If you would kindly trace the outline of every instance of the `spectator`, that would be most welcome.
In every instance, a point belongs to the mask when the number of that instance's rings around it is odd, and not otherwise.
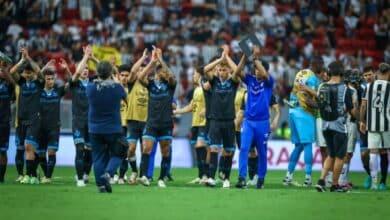
[[[23,28],[19,25],[15,19],[13,19],[11,24],[9,25],[7,30],[6,33],[7,35],[11,35],[14,42],[16,41],[20,34],[21,33],[23,32]]]
[[[353,32],[357,27],[359,20],[353,13],[353,9],[350,6],[346,13],[346,16],[344,18],[345,24],[346,36],[350,37],[353,36],[354,32]]]
[[[377,49],[381,49],[385,46],[384,45],[388,44],[389,40],[389,36],[390,30],[389,32],[390,25],[389,27],[389,22],[385,16],[381,16],[378,21],[374,26],[375,35],[376,45]]]
[[[261,7],[263,17],[264,15],[266,25],[271,26],[275,25],[274,24],[274,17],[276,16],[277,12],[276,8],[272,2],[272,0],[266,0]]]

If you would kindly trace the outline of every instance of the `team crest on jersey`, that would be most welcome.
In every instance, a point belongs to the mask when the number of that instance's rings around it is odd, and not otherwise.
[[[251,84],[250,90],[252,94],[256,95],[264,91],[264,82],[259,83],[253,82]]]

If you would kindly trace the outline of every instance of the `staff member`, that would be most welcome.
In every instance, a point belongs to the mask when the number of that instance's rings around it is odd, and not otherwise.
[[[112,192],[112,188],[109,182],[109,178],[113,175],[120,165],[127,152],[127,143],[122,131],[120,112],[120,104],[121,100],[125,100],[127,96],[123,87],[112,79],[113,67],[109,62],[103,61],[98,64],[97,69],[97,73],[98,79],[95,80],[87,86],[87,94],[89,105],[88,120],[88,124],[92,148],[92,154],[94,166],[94,171],[96,182],[99,192]]]

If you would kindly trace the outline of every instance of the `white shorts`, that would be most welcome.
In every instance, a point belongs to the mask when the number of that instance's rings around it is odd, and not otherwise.
[[[385,131],[387,132],[368,132],[368,149],[386,149],[390,148],[390,131]]]
[[[328,146],[326,144],[326,142],[323,134],[322,123],[323,120],[320,118],[316,118],[316,146],[319,147],[324,147]]]
[[[347,142],[347,153],[352,153],[354,152],[357,141],[358,133],[357,126],[356,122],[352,122],[348,121],[347,124],[348,141]]]

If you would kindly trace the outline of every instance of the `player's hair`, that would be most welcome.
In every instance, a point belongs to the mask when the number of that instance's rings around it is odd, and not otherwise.
[[[98,65],[96,70],[97,74],[97,76],[104,80],[109,78],[112,75],[113,69],[112,65],[107,61],[101,61]]]
[[[198,72],[202,77],[204,74],[204,67],[202,66],[197,68],[196,67],[196,72]]]
[[[344,72],[344,68],[342,63],[339,61],[335,61],[331,63],[330,63],[328,67],[328,72],[329,76],[343,76]]]
[[[45,68],[42,72],[42,75],[45,76],[50,76],[55,75],[55,71],[53,69],[49,68]]]
[[[324,70],[324,62],[321,56],[313,56],[310,62],[311,70],[315,73],[319,74],[320,73]]]
[[[121,72],[127,71],[130,72],[131,70],[131,66],[127,64],[123,64],[118,67],[118,71]]]
[[[33,67],[29,61],[24,61],[19,67],[19,72],[21,72],[25,70],[28,71],[34,71]]]
[[[386,63],[380,63],[379,66],[379,72],[382,74],[388,74],[390,71],[390,65]]]
[[[370,71],[374,71],[374,66],[373,68],[372,64],[368,64],[364,66],[363,69],[363,73],[365,73]]]

